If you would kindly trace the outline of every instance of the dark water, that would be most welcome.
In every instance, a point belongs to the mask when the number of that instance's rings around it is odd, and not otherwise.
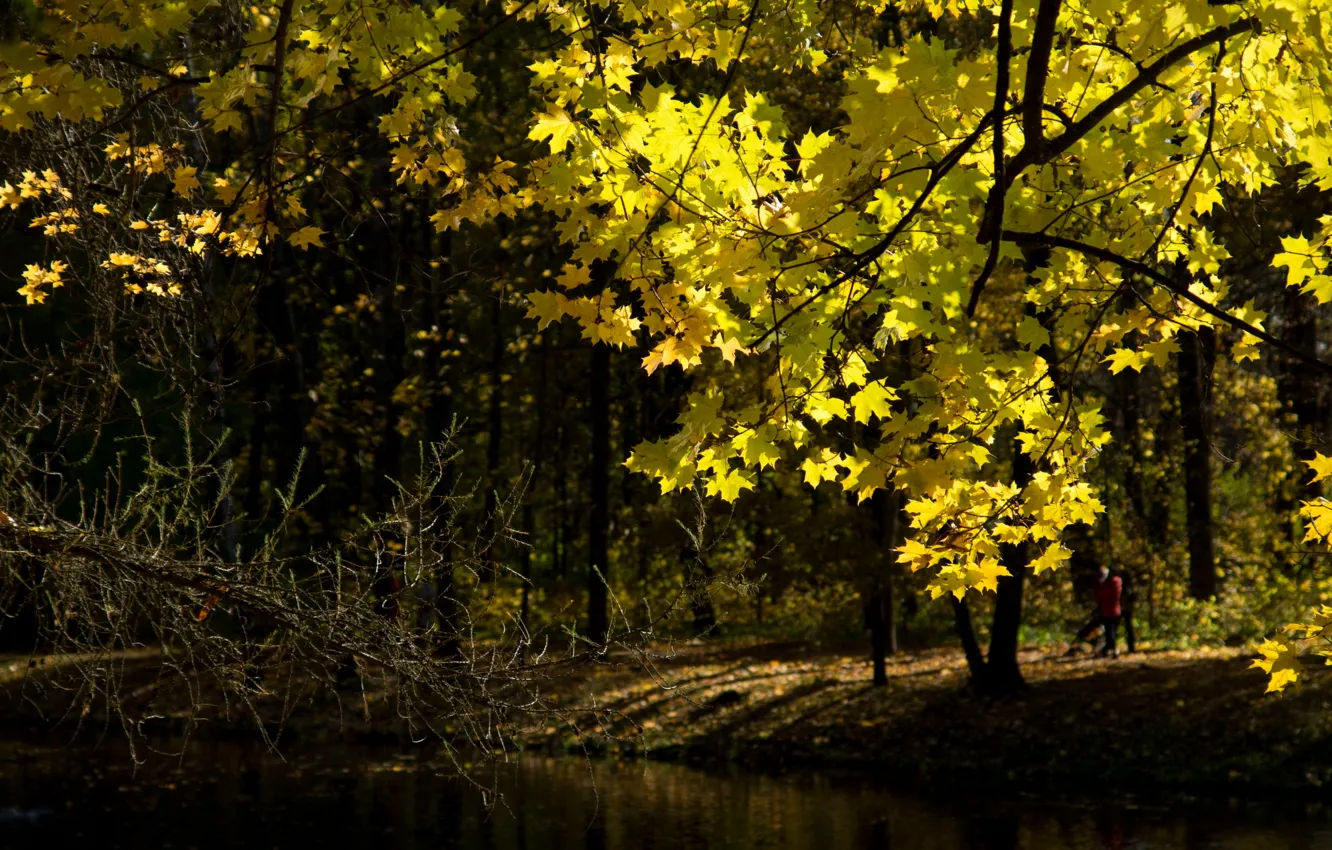
[[[359,850],[619,850],[755,848],[863,850],[1164,850],[1210,848],[1249,850],[1332,850],[1332,821],[1324,809],[1265,807],[1223,801],[1218,805],[1043,804],[1035,799],[964,796],[923,798],[889,792],[869,777],[799,775],[792,777],[708,773],[672,765],[589,763],[574,759],[527,758],[499,770],[500,803],[488,809],[479,792],[407,761],[365,750],[304,753],[282,762],[251,746],[193,745],[183,758],[155,758],[135,770],[121,750],[53,749],[0,742],[0,848],[208,848],[355,848]]]

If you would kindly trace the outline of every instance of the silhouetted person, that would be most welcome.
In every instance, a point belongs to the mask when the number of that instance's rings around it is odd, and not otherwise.
[[[1112,575],[1106,565],[1101,565],[1098,570],[1098,575],[1095,587],[1096,606],[1091,619],[1075,636],[1074,645],[1085,640],[1096,627],[1102,627],[1105,638],[1105,644],[1100,653],[1101,657],[1117,657],[1116,640],[1116,632],[1123,616],[1122,600],[1123,580],[1119,575]]]

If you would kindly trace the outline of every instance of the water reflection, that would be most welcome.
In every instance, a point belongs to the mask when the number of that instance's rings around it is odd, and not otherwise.
[[[659,764],[590,764],[574,759],[527,758],[498,772],[502,803],[489,809],[474,790],[389,755],[333,750],[297,755],[284,764],[248,746],[192,746],[184,759],[155,759],[135,773],[122,754],[111,751],[55,750],[0,744],[0,847],[21,850],[81,845],[102,848],[305,848],[315,846],[411,850],[730,850],[737,847],[788,850],[1087,850],[1332,850],[1332,832],[1322,814],[1234,806],[1171,811],[1165,808],[1047,806],[1031,800],[920,798],[888,792],[865,778],[814,776],[778,778],[733,772],[724,775]]]

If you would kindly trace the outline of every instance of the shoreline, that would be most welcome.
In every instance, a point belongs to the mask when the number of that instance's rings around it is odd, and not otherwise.
[[[609,661],[542,684],[542,696],[584,722],[555,721],[518,731],[513,741],[523,751],[662,761],[712,768],[733,765],[763,773],[839,771],[867,773],[910,790],[1001,788],[1016,793],[1107,795],[1120,799],[1163,793],[1173,797],[1324,798],[1332,781],[1332,677],[1315,672],[1303,684],[1280,695],[1264,695],[1265,675],[1249,668],[1251,653],[1235,648],[1140,652],[1113,660],[1055,656],[1036,648],[1022,651],[1025,691],[992,699],[967,689],[965,663],[957,649],[933,649],[899,654],[890,660],[888,686],[874,688],[864,659],[823,648],[760,644],[755,646],[690,648],[655,661],[651,672],[634,661]],[[392,694],[375,695],[378,719],[331,719],[327,704],[310,706],[287,719],[278,742],[294,750],[326,744],[420,749],[388,711]],[[0,730],[27,736],[44,729],[69,742],[75,717],[54,725],[59,711],[19,702],[13,678],[0,684],[10,698],[0,703]],[[190,727],[186,715],[154,709],[162,718],[144,729],[152,737],[259,738],[253,719],[207,720]],[[117,736],[104,717],[91,716],[84,725]],[[139,661],[146,675],[153,658],[147,653]],[[595,704],[596,713],[574,708]]]
[[[966,670],[959,650],[928,650],[894,659],[886,688],[870,686],[868,665],[853,657],[815,652],[795,661],[764,657],[763,653],[711,663],[668,664],[663,674],[676,684],[674,696],[655,696],[645,688],[648,676],[611,672],[590,676],[573,694],[593,694],[626,719],[589,738],[600,754],[699,764],[737,763],[751,769],[846,769],[885,774],[918,787],[1001,787],[1044,792],[1073,786],[1079,793],[1282,796],[1325,796],[1332,781],[1332,677],[1317,675],[1291,694],[1265,695],[1265,675],[1249,668],[1251,653],[1238,647],[1181,651],[1145,651],[1111,660],[1055,656],[1034,648],[1022,652],[1027,689],[1005,697],[982,697],[964,686]],[[582,748],[566,736],[561,742],[566,750]]]

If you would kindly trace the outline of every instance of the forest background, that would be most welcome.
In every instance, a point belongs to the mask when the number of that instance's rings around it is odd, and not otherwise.
[[[1141,646],[1252,645],[1296,620],[1306,629],[1263,647],[1277,687],[1295,678],[1293,655],[1322,635],[1329,589],[1322,490],[1330,422],[1325,231],[1329,220],[1325,16],[1317,3],[1162,3],[1129,11],[1091,3],[494,3],[154,0],[98,3],[11,1],[0,6],[1,276],[0,506],[6,650],[187,647],[174,672],[247,692],[278,663],[377,664],[437,695],[463,682],[493,700],[497,668],[520,680],[546,662],[596,659],[610,647],[699,638],[864,641],[878,680],[893,651],[962,641],[977,683],[1000,690],[1019,684],[1018,646],[1061,643],[1085,618],[1098,563],[1132,575]]]

